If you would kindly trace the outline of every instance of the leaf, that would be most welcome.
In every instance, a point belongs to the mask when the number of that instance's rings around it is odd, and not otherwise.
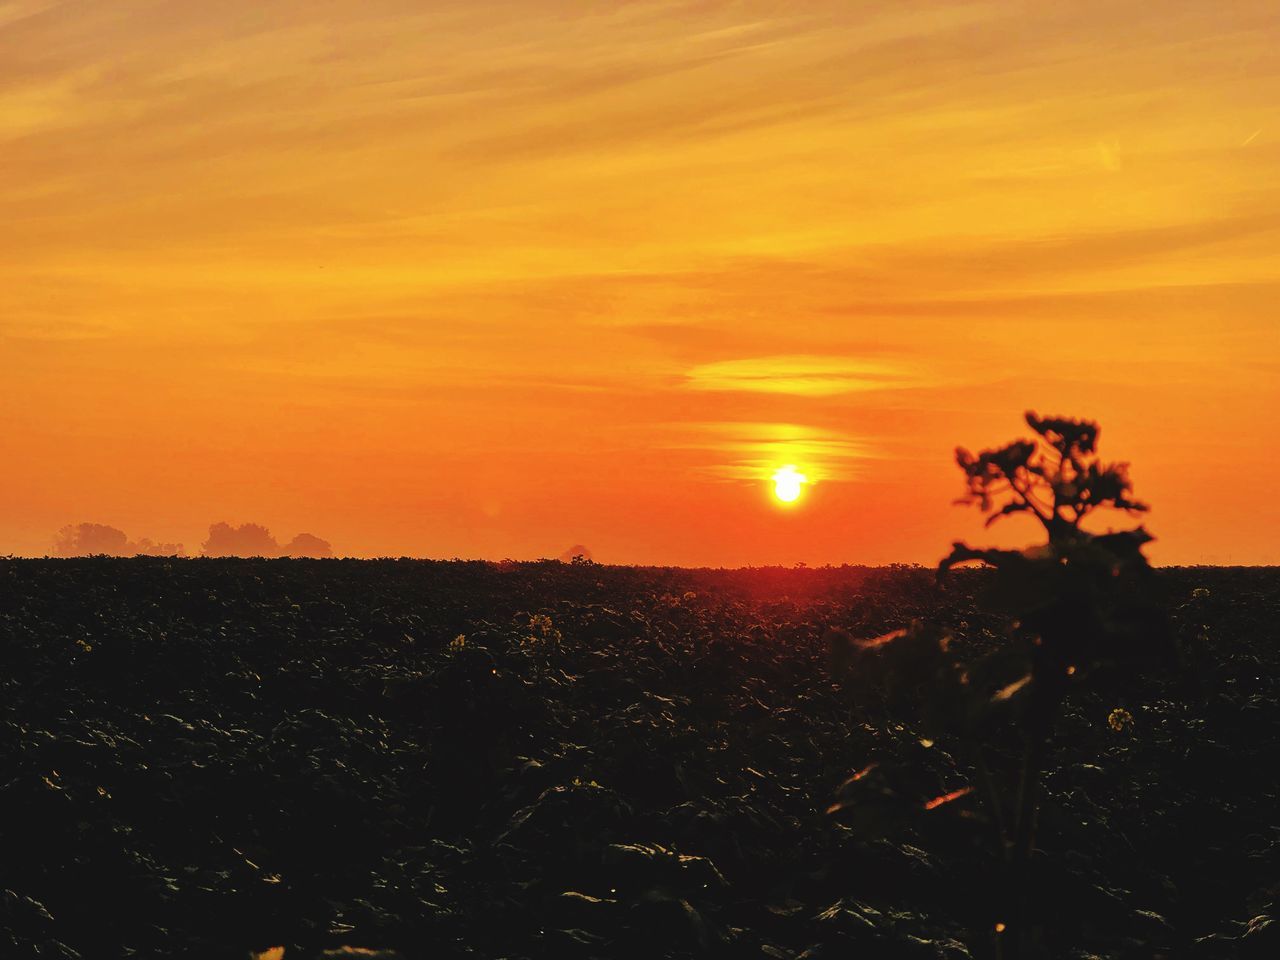
[[[973,790],[972,786],[967,786],[936,797],[926,802],[923,806],[924,810],[930,811],[959,799],[970,794]]]
[[[901,639],[907,635],[908,630],[904,628],[891,631],[870,639],[857,641],[858,647],[863,650],[869,650],[881,647],[895,640]]]
[[[995,703],[1008,701],[1032,682],[1032,675],[1029,673],[1003,687],[992,696],[991,702]]]
[[[1123,560],[1130,560],[1141,557],[1141,547],[1147,543],[1153,542],[1155,538],[1144,527],[1140,526],[1132,530],[1096,536],[1091,540],[1094,544],[1106,550]]]
[[[850,776],[840,784],[838,791],[842,791],[853,784],[863,779],[877,768],[878,763],[872,762]],[[834,805],[826,812],[831,813],[840,808],[839,805]]]
[[[938,571],[940,575],[945,573],[955,566],[965,562],[978,561],[997,568],[1015,562],[1015,558],[1025,559],[1019,551],[992,549],[975,549],[957,540],[953,545],[952,552],[939,563]]]

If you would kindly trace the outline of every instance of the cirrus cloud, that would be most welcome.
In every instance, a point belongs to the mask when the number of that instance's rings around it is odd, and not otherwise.
[[[900,388],[921,385],[919,376],[904,366],[880,360],[873,361],[849,357],[796,354],[755,357],[716,361],[695,366],[685,373],[685,386],[691,389],[710,391],[781,393],[817,397]]]
[[[830,429],[794,423],[725,421],[674,425],[684,436],[667,446],[671,449],[700,451],[710,454],[715,460],[700,467],[700,472],[723,480],[759,480],[786,463],[800,465],[810,480],[847,480],[856,473],[858,463],[880,456],[866,440]]]

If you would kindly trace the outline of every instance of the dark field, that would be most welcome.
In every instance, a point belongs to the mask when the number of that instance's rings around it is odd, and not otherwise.
[[[712,572],[560,565],[357,561],[100,560],[0,561],[0,888],[0,958],[243,957],[281,944],[286,960],[307,960],[344,945],[398,950],[406,960],[454,957],[958,958],[991,956],[995,854],[976,792],[926,811],[922,802],[971,784],[966,758],[923,744],[912,715],[894,715],[833,682],[822,632],[831,625],[868,638],[921,615],[951,625],[965,644],[991,645],[996,624],[973,609],[974,573],[938,589],[931,571],[907,568]],[[1189,569],[1158,574],[1178,638],[1179,663],[1122,692],[1097,684],[1071,698],[1056,736],[1041,821],[1034,910],[1048,957],[1280,957],[1280,804],[1276,803],[1280,757],[1280,570]],[[836,818],[825,813],[845,777],[876,762],[862,806]],[[1127,708],[1134,723],[1117,732],[1107,721],[1114,707]],[[1016,743],[994,769],[1008,777]]]

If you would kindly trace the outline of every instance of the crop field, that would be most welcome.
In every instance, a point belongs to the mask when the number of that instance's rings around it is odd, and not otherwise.
[[[907,567],[706,571],[547,563],[98,559],[0,561],[0,958],[216,958],[393,955],[409,960],[444,958],[973,958],[994,956],[991,891],[1000,867],[972,758],[923,732],[918,714],[876,694],[875,676],[852,676],[832,662],[833,630],[868,639],[925,617],[976,649],[1000,644],[1000,625],[973,601],[984,574],[961,571],[940,587],[931,570]],[[1068,958],[1280,957],[1280,569],[1191,568],[1158,571],[1157,590],[1172,622],[1177,660],[1125,687],[1096,683],[1068,695],[1044,778],[1031,911],[1045,955]],[[995,780],[1012,777],[1018,746],[1013,739],[989,757]]]

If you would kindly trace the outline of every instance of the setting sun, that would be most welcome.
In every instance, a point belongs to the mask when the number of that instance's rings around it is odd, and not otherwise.
[[[785,465],[772,475],[772,479],[775,485],[774,492],[777,499],[786,503],[794,502],[799,498],[803,485],[808,482],[805,475],[798,472],[793,465]]]

